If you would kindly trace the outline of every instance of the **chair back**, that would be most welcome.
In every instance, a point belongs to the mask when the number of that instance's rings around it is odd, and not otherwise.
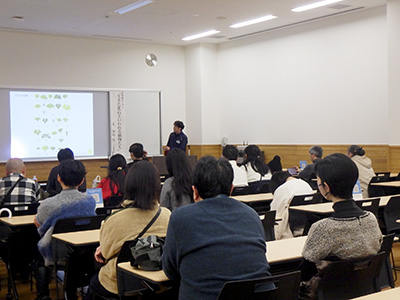
[[[30,204],[22,204],[12,205],[8,204],[6,205],[2,205],[0,208],[8,208],[11,212],[13,217],[14,216],[30,215],[34,215],[37,213],[37,209],[39,205],[39,203],[32,203]]]
[[[357,200],[355,201],[356,205],[360,208],[366,211],[373,212],[376,217],[378,220],[378,214],[380,198],[373,198],[375,199]]]
[[[54,227],[53,234],[60,233],[73,232],[91,230],[99,229],[101,227],[101,223],[105,218],[104,214],[99,216],[81,217],[61,219],[57,220],[57,221]],[[66,245],[62,243],[58,243],[53,237],[52,240],[52,248],[54,261],[56,269],[58,265],[64,265],[68,253],[72,252],[70,248]]]
[[[351,299],[380,291],[379,276],[385,256],[384,252],[377,253],[378,254],[364,258],[352,259],[333,262],[328,265],[323,271],[318,287],[318,300],[331,300]]]
[[[381,247],[381,252],[385,252],[385,257],[381,270],[379,278],[380,286],[382,288],[390,287],[393,288],[395,287],[393,276],[392,266],[390,260],[390,256],[392,249],[395,234],[393,233],[382,237],[384,238]]]
[[[114,195],[110,197],[107,203],[108,204],[104,206],[107,207],[111,207],[115,208],[120,207],[120,205],[123,200],[124,196],[118,195]]]
[[[265,234],[265,240],[267,241],[271,241],[275,240],[274,226],[275,226],[276,211],[274,210],[270,211],[269,211],[264,214],[264,219],[262,219],[262,223],[264,228]]]
[[[152,159],[152,163],[156,166],[158,170],[160,175],[167,175],[169,174],[167,169],[166,162],[166,157],[164,156],[153,156]]]
[[[218,300],[293,300],[298,299],[301,274],[300,271],[296,271],[290,273],[262,278],[260,279],[254,279],[226,282],[223,286],[217,299]],[[274,284],[274,288],[270,287]]]
[[[395,197],[391,197],[384,209],[383,216],[386,229],[387,234],[393,233],[400,233],[400,223],[397,222],[397,220],[400,220],[400,196],[393,196]]]
[[[391,172],[375,172],[376,177],[385,178],[389,178],[387,177],[391,178],[390,177]]]
[[[231,196],[235,196],[244,195],[254,194],[254,191],[251,186],[246,186],[244,187],[235,187],[232,192]]]
[[[307,194],[305,195],[300,195],[294,196],[291,202],[290,201],[290,206],[295,206],[311,204],[316,204],[317,202],[317,198],[314,198],[315,194]]]

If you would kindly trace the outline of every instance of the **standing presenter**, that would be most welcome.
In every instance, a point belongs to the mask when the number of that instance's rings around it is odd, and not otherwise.
[[[168,138],[167,146],[164,147],[165,152],[165,156],[167,154],[169,150],[176,148],[182,149],[182,150],[186,152],[186,148],[188,141],[187,135],[181,131],[185,128],[183,121],[175,121],[174,124],[173,128],[173,132],[169,135],[169,140]]]

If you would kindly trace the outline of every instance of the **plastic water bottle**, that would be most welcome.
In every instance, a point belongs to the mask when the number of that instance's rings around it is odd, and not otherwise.
[[[97,187],[101,180],[101,176],[99,175],[97,175],[92,182],[92,188],[97,188]]]
[[[34,174],[32,179],[36,182],[38,181],[37,176],[36,178],[36,174],[35,176]]]

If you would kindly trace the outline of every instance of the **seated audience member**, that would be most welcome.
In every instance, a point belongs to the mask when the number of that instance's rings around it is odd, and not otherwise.
[[[233,171],[231,165],[224,159],[217,160],[210,156],[199,159],[193,171],[193,185],[195,203],[175,210],[171,216],[163,252],[162,263],[165,274],[173,281],[180,283],[179,300],[215,300],[225,282],[232,280],[251,279],[270,276],[268,263],[266,259],[266,248],[264,232],[260,219],[256,212],[246,205],[229,197],[233,187]]]
[[[303,251],[304,260],[301,267],[302,271],[302,291],[312,299],[314,289],[311,288],[311,283],[316,280],[318,274],[329,261],[340,259],[360,258],[375,254],[381,249],[382,235],[377,220],[373,213],[364,211],[357,206],[352,198],[352,191],[358,177],[358,170],[356,165],[350,158],[343,154],[332,154],[317,163],[315,169],[317,176],[318,187],[322,195],[333,202],[334,213],[328,218],[323,219],[313,224],[310,229]]]
[[[316,176],[314,168],[316,163],[322,158],[323,154],[323,149],[319,146],[313,146],[309,149],[309,153],[312,164],[307,165],[303,170],[300,170],[297,166],[296,169],[299,173],[298,178],[302,179],[309,183],[312,186],[316,184],[311,181],[316,178]]]
[[[124,196],[124,184],[126,175],[125,171],[126,167],[126,161],[124,156],[120,154],[115,154],[109,159],[108,172],[107,177],[102,179],[97,188],[101,188],[102,190],[103,201],[106,206],[111,196]]]
[[[271,161],[267,164],[270,169],[271,173],[274,174],[275,172],[282,171],[282,167],[281,160],[280,156],[276,155],[275,155]]]
[[[191,175],[191,167],[187,156],[185,152],[178,148],[176,148],[169,151],[166,157],[166,163],[168,172],[170,177],[165,181],[161,191],[160,202],[162,206],[167,208],[171,211],[181,206],[193,203],[193,195]]]
[[[131,145],[129,149],[130,155],[131,160],[132,158],[132,162],[128,163],[127,166],[127,170],[128,170],[137,162],[144,160],[146,160],[147,153],[144,149],[143,145],[140,143],[135,143]]]
[[[40,193],[40,188],[38,184],[33,179],[25,178],[26,168],[22,160],[17,158],[12,158],[7,161],[5,167],[5,172],[6,176],[0,179],[0,205],[10,205],[24,204],[35,203],[38,201]]]
[[[38,247],[40,254],[36,264],[35,271],[38,299],[49,299],[49,284],[51,271],[48,267],[54,264],[53,257],[51,240],[54,227],[56,223],[59,219],[78,217],[95,216],[95,201],[93,197],[85,193],[78,192],[78,188],[84,181],[86,171],[82,162],[75,160],[65,160],[59,165],[57,178],[62,188],[60,193],[41,202],[36,216],[34,220],[41,238],[38,243]],[[75,290],[67,292],[68,299],[77,299]]]
[[[233,182],[234,187],[241,187],[248,186],[247,179],[247,174],[245,170],[237,165],[237,163],[239,152],[237,148],[235,146],[231,145],[227,145],[223,148],[223,152],[222,155],[228,160],[232,167],[234,173],[234,177]]]
[[[116,265],[117,257],[125,241],[134,240],[153,218],[159,209],[160,185],[159,175],[153,164],[147,161],[142,161],[134,164],[129,171],[126,178],[125,197],[130,200],[125,200],[123,204],[124,208],[113,214],[105,220],[100,229],[100,245],[97,249],[95,255],[96,262],[105,263],[100,270],[91,280],[89,288],[88,299],[92,299],[95,293],[103,297],[119,299],[116,274]],[[161,212],[155,222],[147,231],[143,237],[151,235],[157,235],[161,237],[165,237],[171,212],[165,208],[161,208]]]
[[[275,234],[276,239],[292,238],[293,234],[289,226],[289,206],[294,196],[308,194],[312,194],[313,191],[309,184],[303,180],[297,179],[289,175],[289,173],[281,171],[277,171],[271,178],[270,187],[272,192],[274,196],[271,205],[271,210],[275,210],[277,218],[281,218],[282,220],[278,222],[278,224],[274,226]]]
[[[62,161],[74,159],[74,155],[71,149],[67,148],[60,150],[57,155],[58,160],[60,164],[54,167],[53,167],[49,175],[47,182],[47,187],[46,189],[49,194],[50,198],[51,197],[58,194],[62,191],[62,188],[57,178],[58,177],[60,165]],[[84,178],[84,183],[79,186],[78,190],[82,192],[86,192],[86,178]]]
[[[365,156],[365,151],[362,147],[355,145],[351,145],[348,149],[347,154],[357,166],[359,173],[359,179],[363,198],[369,198],[368,190],[368,186],[372,178],[375,177],[375,173],[372,167],[371,159]]]
[[[247,174],[247,180],[249,185],[253,185],[257,188],[261,181],[270,180],[272,175],[268,166],[261,157],[262,155],[261,151],[258,146],[254,145],[250,145],[245,148],[244,153],[245,153],[244,157],[244,161],[241,165],[241,168],[245,170]]]

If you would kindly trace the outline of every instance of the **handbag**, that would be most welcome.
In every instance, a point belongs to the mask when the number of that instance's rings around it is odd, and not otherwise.
[[[140,238],[133,242],[130,247],[131,252],[132,256],[131,262],[131,266],[139,268],[148,271],[154,271],[162,269],[161,264],[161,260],[162,252],[164,244],[164,240],[156,235],[151,235],[145,238]]]
[[[129,247],[132,256],[131,257],[130,264],[135,267],[150,271],[151,270],[161,270],[161,262],[162,248],[164,244],[164,240],[159,237],[155,235],[151,235],[145,238],[142,237],[157,219],[161,212],[161,208],[160,207],[156,214],[146,227],[142,231],[134,240]]]

